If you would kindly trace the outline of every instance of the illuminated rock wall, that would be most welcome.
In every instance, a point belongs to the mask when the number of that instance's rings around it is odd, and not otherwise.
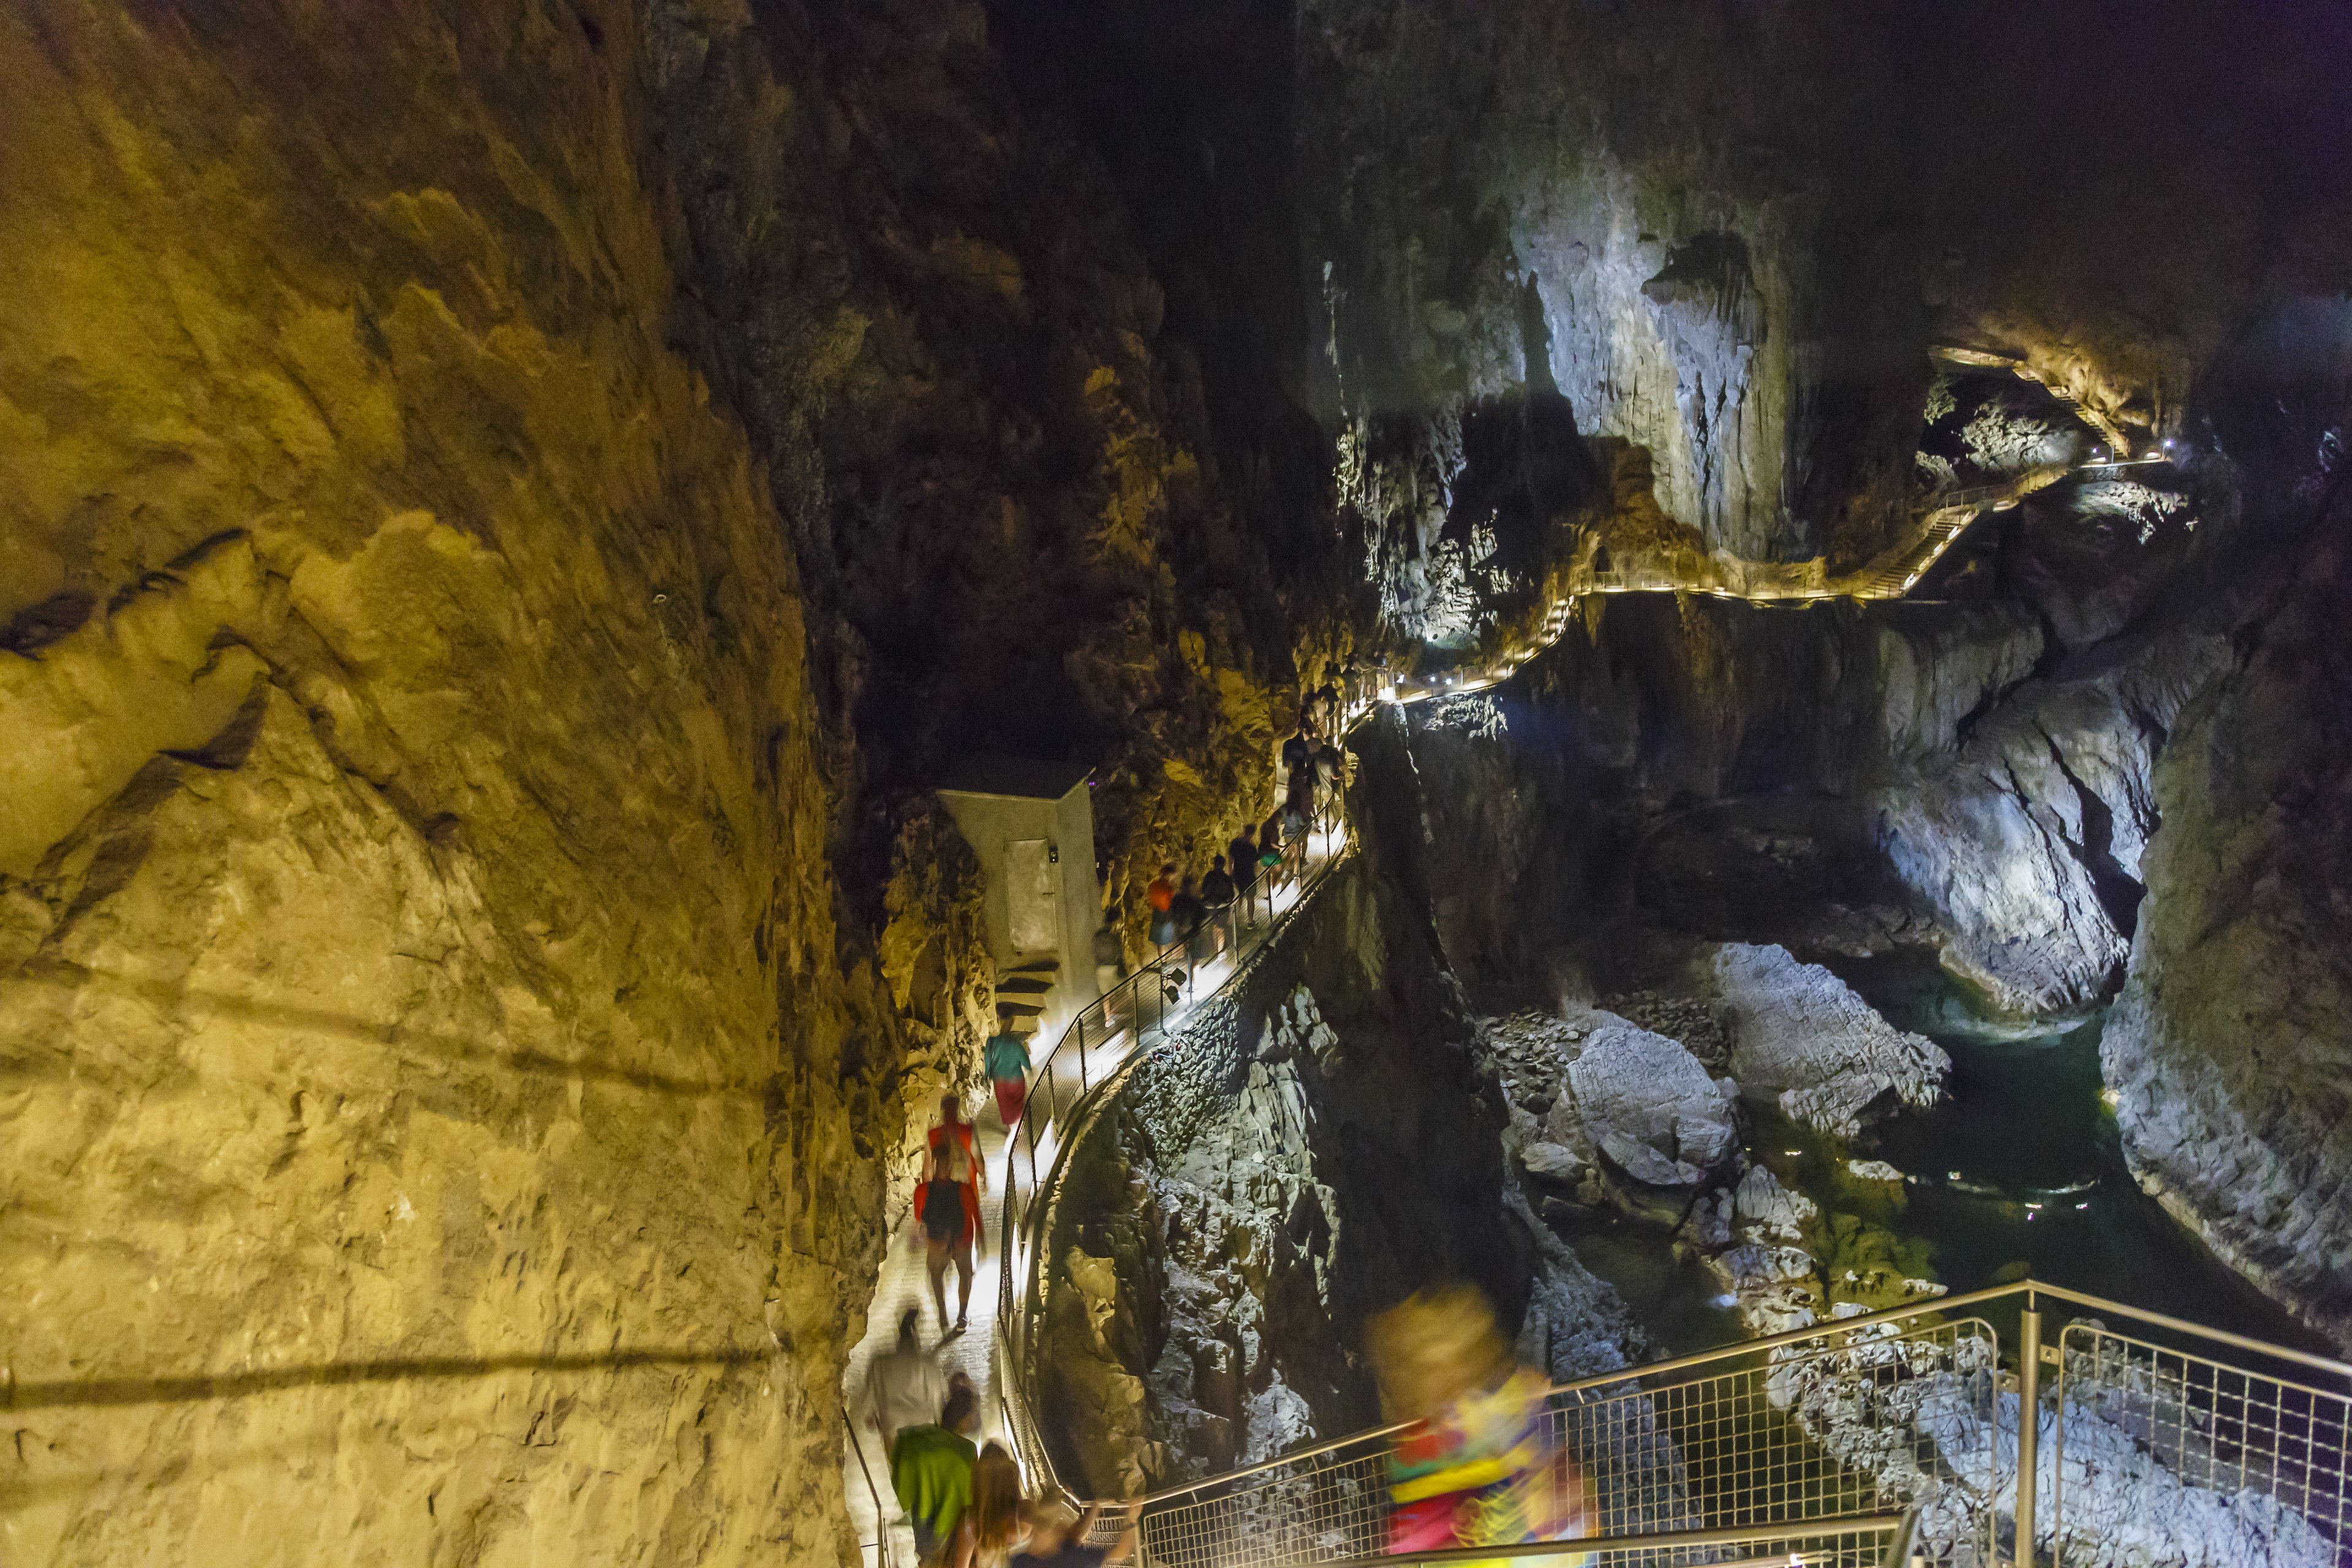
[[[900,1079],[894,1024],[872,983],[844,974],[793,558],[741,432],[664,336],[674,288],[646,166],[630,11],[504,0],[427,9],[289,4],[237,8],[16,5],[0,14],[0,1362],[10,1439],[0,1468],[0,1557],[17,1563],[838,1561],[838,1358],[876,1256]]]

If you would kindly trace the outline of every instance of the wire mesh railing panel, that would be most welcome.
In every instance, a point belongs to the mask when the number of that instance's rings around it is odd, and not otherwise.
[[[1224,1568],[1244,1563],[1276,1568],[1297,1564],[1337,1563],[1381,1554],[1387,1545],[1389,1506],[1386,1442],[1370,1438],[1265,1469],[1216,1488],[1213,1493],[1179,1499],[1145,1511],[1141,1537],[1147,1558],[1155,1568]]]
[[[1836,1522],[1920,1507],[1922,1556],[1949,1568],[1979,1568],[1989,1561],[1999,1350],[1991,1327],[1977,1318],[1940,1322],[1921,1321],[1824,1331],[1811,1341],[1717,1357],[1695,1369],[1555,1391],[1543,1413],[1551,1445],[1569,1462],[1553,1467],[1555,1518],[1579,1517],[1599,1563],[1654,1565],[1736,1560],[1721,1547],[1633,1547],[1609,1552],[1605,1542],[1692,1531],[1748,1529],[1801,1561],[1865,1562],[1880,1537]],[[1144,1552],[1152,1568],[1290,1568],[1381,1556],[1390,1537],[1389,1445],[1381,1433],[1276,1462],[1148,1504],[1141,1524]]]
[[[2352,1397],[2116,1333],[2095,1321],[2077,1321],[2061,1334],[2057,1432],[2043,1441],[2038,1476],[2037,1534],[2055,1544],[2054,1560],[2072,1568],[2153,1561],[2326,1568],[2352,1552],[2352,1484],[2347,1484],[2347,1440],[2352,1437]]]
[[[1892,1531],[1883,1528],[1860,1530],[1823,1527],[1790,1533],[1769,1532],[1745,1541],[1694,1545],[1597,1550],[1579,1555],[1549,1560],[1566,1568],[1711,1568],[1725,1564],[1770,1563],[1776,1568],[1880,1568]]]
[[[1570,1395],[1559,1413],[1563,1442],[1583,1468],[1596,1535],[1601,1539],[1676,1529],[1782,1523],[1856,1516],[1918,1503],[1926,1515],[1925,1553],[1938,1563],[1976,1564],[1985,1561],[1992,1492],[1998,1342],[1988,1324],[1972,1320],[1841,1331],[1648,1383],[1618,1384]]]

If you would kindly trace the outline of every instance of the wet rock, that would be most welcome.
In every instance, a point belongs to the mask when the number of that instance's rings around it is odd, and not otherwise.
[[[1591,1142],[1616,1167],[1634,1181],[1653,1187],[1690,1188],[1702,1183],[1737,1151],[1736,1090],[1728,1080],[1711,1078],[1695,1057],[1678,1043],[1605,1013],[1584,1015],[1587,1038],[1567,1074],[1575,1112]]]
[[[1769,1169],[1760,1165],[1750,1166],[1733,1194],[1735,1209],[1744,1235],[1757,1240],[1792,1242],[1801,1239],[1804,1226],[1819,1212],[1811,1200],[1781,1185]]]
[[[1899,1106],[1923,1107],[1936,1103],[1950,1063],[1945,1051],[1922,1036],[1895,1029],[1826,968],[1799,962],[1779,946],[1722,944],[1702,962],[1701,975],[1733,1020],[1733,1071],[1745,1089],[1777,1092],[1782,1109],[1794,1119],[1829,1133],[1851,1136],[1871,1117]]]
[[[2183,711],[2156,773],[2154,805],[2164,822],[2143,858],[2149,892],[2123,990],[2102,1032],[2102,1063],[2134,1175],[2221,1255],[2340,1345],[2352,1346],[2352,718],[2343,699],[2352,681],[2342,630],[2352,574],[2336,556],[2261,629],[2258,654]]]
[[[1566,1185],[1574,1185],[1590,1167],[1590,1163],[1572,1149],[1549,1142],[1538,1142],[1523,1149],[1520,1157],[1522,1165],[1529,1175],[1543,1180]]]

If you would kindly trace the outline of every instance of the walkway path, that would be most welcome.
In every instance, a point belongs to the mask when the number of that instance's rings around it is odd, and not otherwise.
[[[1008,1441],[995,1353],[1003,1271],[998,1255],[1008,1158],[1018,1158],[1015,1177],[1024,1194],[1053,1163],[1062,1115],[1083,1091],[1142,1046],[1154,1043],[1216,993],[1264,941],[1276,918],[1295,907],[1321,869],[1346,848],[1344,829],[1336,823],[1310,833],[1303,873],[1259,900],[1258,921],[1242,930],[1237,945],[1194,971],[1175,961],[1185,975],[1175,1000],[1129,985],[1115,997],[1107,1026],[1098,1009],[1088,1008],[1050,1050],[1034,1063],[1034,1106],[1014,1154],[992,1097],[974,1119],[988,1178],[967,1331],[942,1343],[931,1306],[924,1255],[911,1213],[898,1219],[877,1281],[864,1339],[852,1350],[844,1387],[854,1447],[845,1458],[845,1486],[864,1562],[877,1568],[914,1568],[916,1556],[910,1530],[898,1522],[879,1435],[867,1429],[859,1399],[871,1359],[892,1347],[905,1306],[921,1305],[924,1345],[937,1348],[946,1370],[969,1374],[982,1396],[983,1438]],[[877,1496],[882,1515],[895,1521],[887,1533],[877,1529]],[[950,1311],[954,1306],[955,1277],[947,1278]]]

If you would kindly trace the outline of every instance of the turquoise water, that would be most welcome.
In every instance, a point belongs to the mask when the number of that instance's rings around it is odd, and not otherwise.
[[[2024,1034],[2005,1028],[1971,1005],[1968,994],[1927,958],[1897,957],[1838,963],[1832,967],[1891,1022],[1933,1037],[1954,1059],[1946,1100],[1931,1110],[1901,1115],[1866,1132],[1851,1152],[1885,1161],[1914,1178],[1895,1197],[1885,1184],[1848,1183],[1833,1201],[1920,1247],[1936,1278],[1957,1292],[2003,1282],[2024,1275],[2283,1344],[2324,1351],[2327,1346],[2234,1272],[2137,1187],[2126,1167],[2116,1121],[2103,1100],[2098,1052],[2105,1011]],[[1811,1151],[1813,1168],[1799,1173],[1810,1189],[1828,1152]]]

